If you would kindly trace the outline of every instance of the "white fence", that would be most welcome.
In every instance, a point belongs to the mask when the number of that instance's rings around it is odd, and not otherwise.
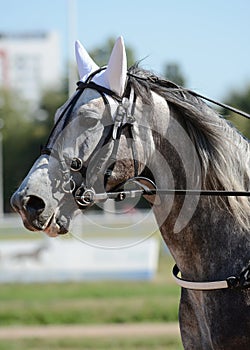
[[[151,213],[146,211],[132,214],[120,215],[102,215],[92,214],[76,220],[71,234],[56,238],[48,238],[45,234],[37,233],[30,233],[22,227],[20,218],[14,215],[5,217],[0,223],[0,282],[35,282],[110,279],[152,279],[158,267],[159,243],[158,235],[154,233],[157,228]]]

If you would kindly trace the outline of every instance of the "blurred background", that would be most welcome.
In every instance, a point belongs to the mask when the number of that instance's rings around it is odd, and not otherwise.
[[[152,3],[141,0],[121,2],[110,0],[102,1],[70,0],[7,0],[0,0],[0,240],[0,325],[5,333],[0,333],[0,349],[66,349],[181,349],[180,338],[176,327],[168,335],[167,328],[155,335],[145,331],[136,336],[85,337],[80,333],[74,338],[63,337],[63,332],[57,337],[36,339],[27,336],[16,341],[7,336],[5,326],[61,325],[132,324],[136,323],[147,325],[152,331],[153,325],[177,325],[179,290],[173,283],[170,276],[172,261],[157,232],[137,248],[113,250],[105,253],[98,248],[84,244],[70,237],[57,240],[48,240],[41,234],[32,234],[23,229],[20,218],[12,212],[9,202],[10,197],[39,154],[40,145],[45,143],[52,125],[55,111],[73,92],[78,78],[74,55],[74,41],[79,39],[99,66],[106,64],[115,40],[120,35],[124,36],[129,66],[140,60],[142,67],[192,90],[250,113],[250,51],[249,32],[250,1],[246,0],[234,2],[212,0],[203,2],[197,0],[183,1],[156,0]],[[142,234],[153,218],[144,213],[148,210],[142,202],[141,209],[124,219],[129,221],[126,235]],[[227,118],[246,136],[250,138],[250,121],[224,110],[218,110]],[[104,218],[102,213],[91,212],[95,222],[106,220],[114,238],[115,226],[123,224],[116,218]],[[141,226],[141,233],[130,224],[141,215],[146,217]],[[84,227],[86,236],[94,231],[90,220]],[[105,231],[105,239],[110,240],[109,230]],[[99,233],[96,225],[94,232],[97,238]]]

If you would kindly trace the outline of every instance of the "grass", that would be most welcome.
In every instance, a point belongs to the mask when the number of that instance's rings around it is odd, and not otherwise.
[[[177,321],[179,293],[179,289],[170,279],[170,266],[173,264],[169,256],[165,255],[161,258],[160,272],[153,282],[106,281],[38,284],[3,284],[0,288],[0,326],[11,325],[35,325],[68,324],[122,323],[139,322],[160,322]]]
[[[173,261],[167,254],[161,254],[159,272],[154,280],[150,282],[106,281],[67,283],[30,284],[1,284],[0,289],[0,326],[32,325],[89,324],[147,322],[160,322],[177,321],[178,305],[180,294],[180,288],[173,283],[170,273]],[[150,350],[183,350],[179,336],[161,336],[147,335],[146,337],[138,336],[84,338],[80,336],[68,339],[64,337],[56,338],[38,338],[0,339],[0,350],[45,350],[49,349],[58,350],[75,350],[79,349],[92,350]]]
[[[35,302],[25,302],[19,301],[12,303],[4,304],[0,303],[0,325],[7,325],[22,324],[31,325],[68,324],[77,324],[81,323],[85,324],[106,323],[122,323],[150,321],[164,322],[169,321],[177,321],[176,299],[172,298],[168,302],[165,297],[158,298],[148,297],[132,298],[125,301],[124,298],[120,298],[97,300],[93,298],[88,298],[84,300],[65,301],[63,298],[58,301],[53,300],[49,302],[42,303],[37,301]]]
[[[143,338],[139,337],[113,338],[105,338],[90,339],[76,338],[64,339],[66,338],[58,339],[23,339],[3,341],[1,339],[0,350],[45,350],[49,349],[58,350],[76,350],[80,349],[91,350],[150,350],[179,350],[183,349],[180,340],[175,337],[156,336],[158,337]]]

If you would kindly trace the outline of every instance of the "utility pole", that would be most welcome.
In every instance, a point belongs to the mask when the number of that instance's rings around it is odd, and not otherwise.
[[[74,43],[77,38],[76,39],[77,25],[77,5],[76,0],[68,0],[68,53],[69,51],[68,58],[68,91],[69,97],[71,97],[75,90],[76,79],[77,79],[76,75],[76,71],[74,63],[73,53],[74,47]]]
[[[4,121],[0,118],[0,218],[3,218],[4,214],[4,198],[3,181],[3,146],[2,148],[3,141],[2,143],[3,139],[2,133],[1,131],[4,125]]]

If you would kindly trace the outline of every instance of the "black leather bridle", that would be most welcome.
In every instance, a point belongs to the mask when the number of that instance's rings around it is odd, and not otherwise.
[[[92,77],[107,67],[102,67],[90,75],[85,82],[81,81],[77,83],[77,92],[70,102],[61,113],[50,134],[46,145],[41,150],[41,155],[47,155],[56,157],[60,164],[60,169],[63,181],[62,188],[64,192],[73,194],[76,202],[80,209],[83,209],[94,204],[95,202],[104,201],[109,198],[120,200],[126,199],[124,191],[116,192],[112,192],[96,193],[93,187],[89,187],[87,188],[84,182],[84,177],[87,169],[80,158],[74,157],[68,165],[61,155],[50,146],[50,141],[53,134],[59,124],[64,119],[63,125],[61,131],[68,125],[72,112],[78,100],[86,88],[95,90],[100,93],[104,103],[109,109],[110,116],[111,114],[111,108],[108,100],[106,96],[107,95],[114,99],[118,104],[113,124],[108,133],[107,139],[103,141],[102,146],[108,143],[111,139],[114,141],[112,151],[108,162],[110,165],[105,171],[103,175],[105,188],[109,178],[112,176],[112,172],[117,159],[117,154],[119,146],[119,142],[124,129],[126,126],[129,137],[133,141],[131,145],[132,151],[135,179],[138,175],[138,167],[137,154],[133,135],[132,126],[135,120],[133,115],[136,98],[133,91],[130,94],[130,100],[126,97],[120,97],[113,91],[97,84],[91,81]],[[80,173],[82,176],[82,182],[78,188],[73,178],[73,173]],[[132,192],[131,194],[132,198],[134,195]]]
[[[111,109],[106,94],[114,99],[118,104],[112,128],[109,133],[107,138],[103,143],[107,143],[111,138],[115,141],[110,158],[113,165],[106,169],[104,176],[104,189],[109,178],[112,174],[112,169],[115,165],[120,138],[122,134],[125,124],[128,128],[129,134],[132,140],[132,150],[134,166],[134,177],[124,183],[119,185],[115,190],[101,193],[96,193],[93,187],[85,188],[84,179],[78,188],[74,182],[72,173],[80,172],[83,178],[86,170],[81,159],[76,157],[71,160],[70,170],[64,161],[60,159],[60,155],[58,155],[61,165],[64,183],[62,185],[64,192],[73,194],[77,205],[82,209],[92,205],[97,202],[102,202],[108,199],[113,199],[120,201],[126,198],[131,197],[151,196],[159,194],[165,195],[192,196],[250,196],[250,191],[235,191],[213,190],[196,190],[188,189],[184,190],[178,189],[158,189],[152,180],[144,177],[138,176],[138,163],[136,155],[136,151],[135,142],[133,136],[133,126],[136,121],[134,115],[134,109],[136,101],[136,97],[132,88],[128,97],[120,97],[115,92],[97,84],[91,80],[95,75],[105,68],[105,66],[92,73],[85,82],[81,81],[77,83],[77,92],[69,104],[62,112],[51,132],[46,146],[42,148],[41,154],[51,155],[53,148],[48,146],[51,136],[64,116],[63,130],[67,125],[74,107],[83,92],[86,88],[95,90],[100,93],[105,105],[108,106],[111,114]],[[247,118],[250,118],[250,115],[234,108],[215,101],[189,90],[183,89],[196,96],[207,100],[222,107],[230,110]],[[127,183],[134,184],[136,188],[128,190],[123,189]],[[141,78],[128,73],[134,77]]]

